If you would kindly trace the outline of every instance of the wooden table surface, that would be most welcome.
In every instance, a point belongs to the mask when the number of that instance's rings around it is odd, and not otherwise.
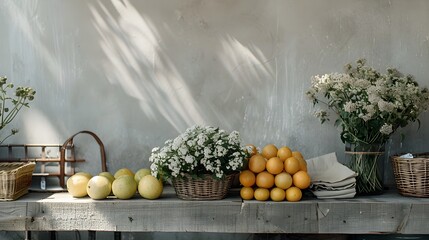
[[[145,200],[137,195],[131,200],[121,200],[113,198],[102,200],[93,200],[89,198],[73,198],[67,193],[36,193],[32,192],[15,201],[0,202],[0,230],[13,231],[59,231],[82,230],[136,232],[213,232],[236,233],[307,233],[311,234],[322,233],[365,234],[392,233],[415,234],[429,234],[429,198],[414,198],[404,197],[395,192],[389,192],[381,195],[341,200],[322,200],[311,198],[306,198],[299,202],[276,202],[242,201],[238,194],[238,189],[233,189],[226,199],[215,201],[188,201],[177,199],[172,188],[168,186],[159,200]]]

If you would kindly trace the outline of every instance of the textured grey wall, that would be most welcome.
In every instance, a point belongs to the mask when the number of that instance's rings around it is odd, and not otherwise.
[[[109,166],[112,171],[124,166],[139,168],[147,165],[151,148],[158,145],[194,124],[206,124],[241,132],[244,142],[262,146],[268,143],[287,145],[302,152],[308,158],[335,151],[341,156],[343,148],[338,132],[331,124],[322,125],[312,116],[313,108],[305,96],[312,75],[340,71],[344,64],[363,57],[372,65],[382,70],[390,66],[397,67],[403,72],[413,74],[422,85],[428,86],[429,67],[429,2],[424,0],[402,1],[346,1],[342,0],[306,1],[164,1],[150,0],[144,1],[0,1],[0,16],[1,41],[0,50],[0,72],[16,83],[34,86],[37,91],[37,99],[13,123],[22,131],[9,142],[30,143],[62,143],[67,137],[80,130],[87,129],[99,134],[106,146]],[[422,127],[418,132],[415,124],[404,130],[406,135],[405,150],[416,151],[428,150],[428,113],[422,115]],[[84,139],[76,141],[81,154],[97,159],[97,146]],[[87,164],[84,169],[95,173],[99,171],[98,159]]]
[[[206,124],[241,132],[244,142],[262,146],[268,143],[287,145],[302,152],[308,158],[335,151],[342,157],[343,147],[338,132],[331,124],[322,125],[312,116],[313,108],[305,96],[312,75],[340,71],[344,64],[363,57],[372,65],[381,70],[393,66],[404,72],[413,74],[422,85],[429,86],[429,29],[429,2],[424,0],[402,1],[345,1],[341,0],[307,1],[151,1],[1,1],[0,6],[1,43],[0,48],[0,72],[15,83],[34,86],[38,96],[29,109],[24,110],[13,124],[22,131],[9,142],[30,143],[61,143],[70,135],[84,129],[95,131],[106,145],[109,167],[113,171],[126,165],[136,169],[146,165],[151,148],[158,145],[194,124]],[[405,150],[426,151],[429,131],[427,112],[422,117],[422,127],[418,132],[415,124],[404,130],[406,135]],[[76,141],[81,154],[90,159],[97,158],[97,149],[84,138]],[[99,165],[97,159],[87,164],[83,169],[97,173]]]
[[[338,131],[330,124],[321,125],[312,114],[313,108],[305,96],[312,75],[340,71],[344,64],[363,57],[372,65],[381,70],[390,67],[397,67],[403,72],[413,74],[423,87],[429,84],[429,0],[333,0],[313,1],[274,0],[262,1],[252,0],[230,1],[186,0],[162,1],[156,0],[134,1],[25,1],[5,0],[0,2],[0,74],[8,76],[14,83],[34,86],[38,96],[29,109],[22,112],[13,124],[21,130],[20,134],[9,141],[17,143],[61,143],[75,132],[85,129],[94,131],[101,137],[106,146],[110,171],[126,166],[136,169],[148,165],[149,150],[194,124],[206,124],[241,132],[244,142],[262,146],[268,143],[287,145],[300,151],[308,158],[335,151],[342,157],[343,148]],[[428,113],[423,113],[420,131],[415,123],[402,131],[407,135],[401,151],[428,151],[429,129]],[[83,168],[96,174],[99,170],[97,145],[85,138],[76,141],[80,154],[90,160]],[[389,147],[391,152],[398,152],[399,138],[395,135]]]

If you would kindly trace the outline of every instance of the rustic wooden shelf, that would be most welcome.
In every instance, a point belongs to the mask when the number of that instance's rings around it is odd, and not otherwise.
[[[377,196],[359,197],[343,200],[331,200],[305,199],[297,203],[285,202],[274,202],[242,201],[238,195],[238,189],[233,190],[226,199],[217,201],[186,201],[177,199],[172,188],[167,186],[161,199],[155,200],[146,200],[136,195],[132,200],[119,200],[114,198],[103,200],[92,200],[88,198],[75,199],[67,193],[29,193],[16,201],[6,202],[0,202],[0,229],[8,231],[63,231],[82,230],[136,232],[213,232],[236,233],[301,233],[316,234],[320,233],[339,234],[386,234],[390,233],[411,234],[429,234],[429,199],[404,197],[394,192],[390,192]]]

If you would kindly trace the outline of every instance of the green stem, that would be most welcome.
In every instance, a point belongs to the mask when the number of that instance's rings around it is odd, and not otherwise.
[[[25,103],[25,99],[23,98],[19,98],[18,102],[14,107],[7,115],[5,121],[4,119],[4,124],[7,124],[11,122],[15,117],[24,105]]]
[[[1,124],[0,129],[1,129],[5,126],[4,121],[4,115],[5,105],[6,97],[4,96],[5,92],[5,88],[4,90],[2,86],[1,90],[3,94],[2,99],[1,114]]]
[[[355,149],[356,153],[351,155],[350,168],[358,174],[356,186],[357,192],[361,194],[366,194],[371,193],[378,192],[382,191],[383,185],[382,187],[382,182],[381,175],[378,169],[377,170],[377,165],[378,161],[382,161],[384,159],[380,159],[381,155],[377,154],[358,154],[357,152],[363,152],[368,151],[366,152],[380,151],[380,147],[373,149]]]

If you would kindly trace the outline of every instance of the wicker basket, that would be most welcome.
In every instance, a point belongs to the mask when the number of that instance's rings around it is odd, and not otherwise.
[[[392,165],[395,178],[396,185],[398,190],[400,194],[405,196],[420,197],[429,197],[429,152],[424,154],[419,154],[412,158],[401,158],[397,156],[391,157]]]
[[[27,193],[31,183],[32,178],[32,174],[35,167],[35,163],[19,162],[0,162],[0,200],[5,201],[15,200]]]
[[[173,179],[172,183],[178,198],[186,200],[217,200],[225,198],[228,192],[231,187],[233,181],[236,174],[232,174],[227,176],[223,179],[215,179],[209,175],[206,175],[202,178],[194,179],[190,177]]]

